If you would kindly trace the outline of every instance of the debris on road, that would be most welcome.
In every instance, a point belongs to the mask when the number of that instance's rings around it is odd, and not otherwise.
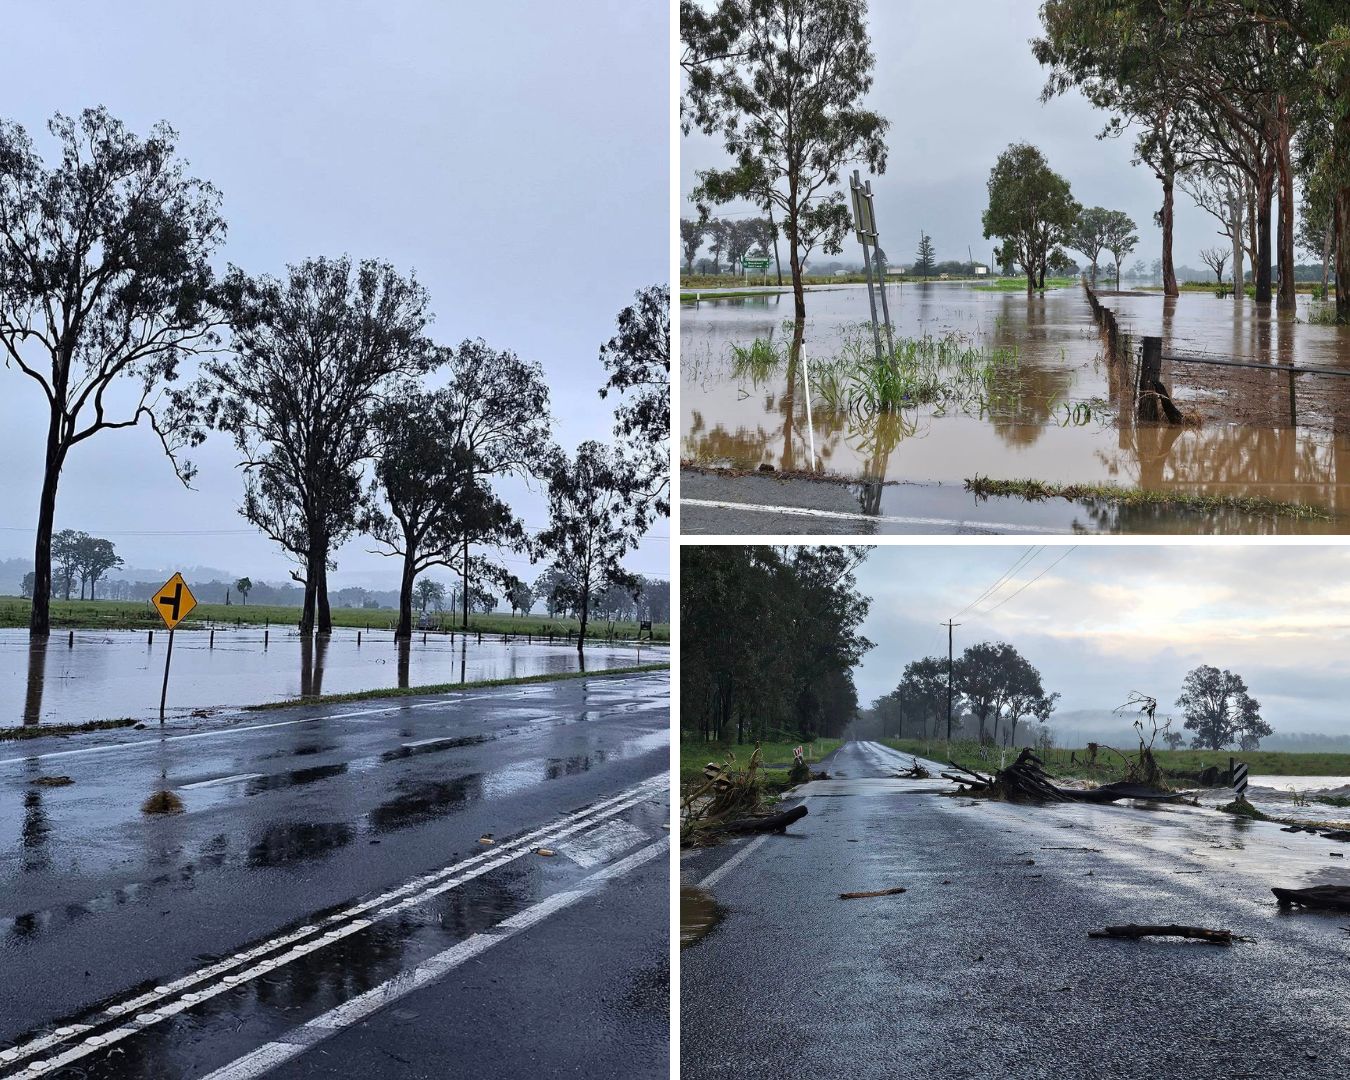
[[[724,823],[719,827],[726,832],[784,832],[789,825],[807,815],[808,811],[806,805],[800,805],[786,811],[762,817],[747,817]]]
[[[913,758],[911,765],[908,769],[902,771],[897,774],[898,778],[917,779],[928,779],[932,778],[931,772],[925,767],[918,762],[917,758]]]
[[[857,891],[840,893],[838,897],[841,900],[847,900],[903,894],[908,890],[904,887],[894,887],[885,889],[869,891]]]
[[[555,856],[556,852],[550,848],[537,848],[535,853],[540,856],[547,857]]]
[[[1297,906],[1321,910],[1350,911],[1350,886],[1319,885],[1310,887],[1294,889],[1272,888],[1272,892],[1276,897],[1281,907]]]
[[[481,836],[477,842],[481,845],[487,846],[491,846],[495,844],[495,841],[491,833],[486,833]]]
[[[51,776],[40,776],[33,779],[29,783],[35,786],[50,787],[60,787],[74,784],[76,782],[72,778],[66,775],[53,775]]]
[[[1108,803],[1123,799],[1140,799],[1154,801],[1176,801],[1182,793],[1164,791],[1148,785],[1126,781],[1105,784],[1095,788],[1069,788],[1055,786],[1043,767],[1043,761],[1029,748],[1024,748],[1013,763],[989,777],[951,761],[949,765],[958,773],[943,772],[942,776],[963,786],[963,793],[1007,800],[1026,799],[1038,801],[1075,801],[1095,803]]]
[[[183,813],[184,809],[183,801],[174,791],[162,790],[151,795],[142,805],[141,809],[143,813],[153,815],[162,815]]]
[[[1121,926],[1108,926],[1101,930],[1089,932],[1089,938],[1107,938],[1136,940],[1146,937],[1178,937],[1203,941],[1208,943],[1227,946],[1240,941],[1244,942],[1254,940],[1234,934],[1231,930],[1179,925],[1142,925],[1130,924]]]

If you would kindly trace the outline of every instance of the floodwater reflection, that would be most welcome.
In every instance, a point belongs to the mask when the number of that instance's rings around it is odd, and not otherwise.
[[[1218,495],[1258,495],[1350,513],[1350,471],[1350,378],[1290,374],[1279,367],[1293,364],[1350,370],[1350,328],[1312,325],[1302,309],[1298,319],[1278,316],[1264,306],[1188,293],[1176,299],[1148,293],[1103,295],[1133,343],[1146,334],[1163,336],[1165,354],[1231,356],[1271,362],[1272,372],[1167,361],[1163,375],[1182,408],[1201,416],[1201,425],[1183,428],[1133,424],[1133,380],[1122,364],[1109,362],[1082,289],[1074,287],[1035,297],[949,285],[908,284],[891,290],[891,307],[898,337],[955,335],[984,349],[1017,348],[1017,370],[991,379],[981,398],[962,411],[923,406],[878,416],[833,411],[805,392],[813,366],[839,355],[841,338],[867,319],[866,289],[840,287],[814,292],[805,324],[780,318],[785,310],[767,303],[705,302],[682,311],[682,459],[691,464],[735,469],[825,473],[862,482],[916,481],[958,485],[971,476],[1067,483],[1115,483],[1161,491]],[[729,345],[749,345],[758,338],[778,345],[778,364],[737,370]],[[1339,531],[1344,523],[1283,522],[1280,530]],[[863,511],[884,501],[873,488],[863,496]],[[1113,516],[1121,529],[1138,516],[1129,512]]]

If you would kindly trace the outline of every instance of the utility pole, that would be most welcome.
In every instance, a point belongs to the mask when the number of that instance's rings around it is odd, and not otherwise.
[[[953,711],[953,627],[963,624],[955,624],[950,618],[944,625],[948,627],[949,635],[948,685],[947,690],[947,728],[946,737],[948,744],[950,743],[952,727]]]

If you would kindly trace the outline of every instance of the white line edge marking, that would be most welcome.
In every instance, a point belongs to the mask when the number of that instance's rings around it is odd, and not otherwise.
[[[1067,535],[1069,529],[1058,529],[1018,523],[990,522],[928,517],[875,515],[800,507],[781,506],[688,498],[681,498],[681,504],[695,507],[756,512],[825,519],[903,525],[951,526],[991,533],[1030,533],[1052,535]]]
[[[715,884],[743,862],[769,838],[767,833],[751,840],[735,854],[699,882],[698,886],[702,888],[709,888]]]
[[[574,888],[553,895],[496,925],[491,932],[476,934],[429,959],[288,1032],[282,1041],[272,1041],[205,1076],[202,1080],[251,1080],[302,1054],[313,1046],[422,987],[438,982],[460,965],[594,893],[603,883],[625,875],[664,853],[670,838],[663,837],[622,860],[582,880]]]
[[[434,897],[534,851],[533,842],[547,837],[550,844],[611,818],[633,806],[668,792],[668,776],[660,773],[623,792],[533,830],[502,845],[399,885],[373,898],[351,906],[313,924],[273,938],[173,980],[139,996],[118,1001],[103,1010],[103,1021],[134,1014],[147,1018],[134,1027],[122,1027],[104,1033],[97,1044],[86,1043],[61,1054],[50,1065],[65,1064],[118,1041],[154,1023],[362,929],[377,921]],[[72,1024],[66,1037],[51,1032],[7,1050],[8,1057],[0,1059],[0,1069],[90,1029],[97,1024]],[[225,981],[148,1013],[145,1008],[219,974]],[[280,957],[258,963],[238,975],[224,973],[288,945],[292,948]],[[33,1068],[39,1062],[33,1062],[8,1077],[44,1072]],[[370,917],[323,930],[377,908]],[[322,932],[321,936],[307,943],[302,940]]]

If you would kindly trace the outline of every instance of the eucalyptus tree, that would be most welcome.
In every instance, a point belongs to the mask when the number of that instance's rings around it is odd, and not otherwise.
[[[549,558],[558,580],[554,595],[573,609],[579,622],[578,653],[584,662],[583,646],[591,609],[597,597],[613,584],[634,589],[637,579],[623,567],[623,558],[638,545],[650,522],[644,500],[635,496],[633,481],[620,454],[596,441],[583,441],[572,458],[557,452],[549,478],[549,525],[535,538],[539,553]]]
[[[1115,263],[1116,287],[1120,287],[1121,266],[1124,258],[1132,252],[1138,244],[1139,238],[1134,231],[1136,227],[1132,219],[1122,211],[1108,211],[1104,224],[1103,243],[1105,249],[1111,252]]]
[[[680,243],[687,271],[692,273],[694,269],[694,262],[704,241],[707,229],[707,223],[703,220],[682,218],[680,222]]]
[[[481,339],[466,340],[446,356],[448,403],[446,422],[481,482],[490,483],[493,477],[515,476],[530,481],[548,482],[556,455],[548,388],[541,366],[508,350],[494,349]],[[484,502],[483,514],[462,521],[458,562],[461,580],[462,623],[467,626],[471,580],[475,575],[500,582],[506,572],[497,564],[471,554],[471,546],[481,544],[496,548],[518,546],[523,525]]]
[[[632,473],[637,492],[652,502],[658,515],[669,515],[670,345],[669,287],[655,284],[635,293],[634,303],[622,310],[617,319],[617,332],[600,350],[600,360],[610,377],[599,393],[605,399],[612,391],[621,397],[615,411],[614,433],[634,467]]]
[[[1064,242],[1069,248],[1082,254],[1089,260],[1091,283],[1095,286],[1097,277],[1098,263],[1102,252],[1106,246],[1106,230],[1110,212],[1103,207],[1095,206],[1082,208],[1065,237]]]
[[[792,274],[796,318],[805,318],[803,267],[813,247],[837,254],[849,225],[849,213],[838,185],[844,169],[856,164],[877,175],[885,171],[887,120],[862,105],[873,80],[874,57],[866,27],[867,4],[862,0],[743,0],[734,50],[701,66],[688,91],[689,113],[705,132],[719,134],[732,165],[699,173],[698,199],[716,204],[747,198],[762,208],[780,210]]]
[[[80,579],[81,600],[85,598],[85,590],[88,586],[88,599],[94,600],[98,580],[109,571],[124,565],[124,561],[116,552],[114,544],[106,539],[80,534],[80,540],[76,549],[77,569]]]
[[[434,566],[447,567],[465,579],[475,568],[465,564],[467,539],[491,540],[501,545],[518,546],[523,538],[523,528],[483,476],[483,464],[465,444],[457,413],[458,400],[454,388],[428,392],[409,384],[373,409],[376,454],[371,505],[359,524],[380,546],[380,553],[402,559],[396,638],[409,638],[413,632],[412,608],[419,575]]]
[[[176,131],[161,122],[140,139],[102,107],[84,110],[77,119],[58,114],[46,126],[59,146],[54,164],[46,166],[22,125],[0,120],[0,341],[6,362],[40,386],[47,421],[34,550],[35,582],[29,632],[36,639],[50,634],[51,546],[60,476],[72,450],[101,432],[149,423],[180,479],[188,484],[193,469],[179,454],[200,439],[180,416],[168,391],[186,357],[214,348],[220,320],[210,259],[226,233],[218,193],[209,183],[190,177],[175,148]]]
[[[232,325],[232,356],[206,362],[199,389],[206,423],[231,434],[242,458],[246,486],[241,514],[277,543],[302,567],[291,576],[305,586],[300,632],[332,632],[326,579],[334,549],[354,533],[365,509],[364,469],[373,452],[373,408],[405,379],[426,374],[439,358],[423,335],[429,318],[427,293],[412,275],[404,276],[386,262],[366,259],[356,263],[346,257],[309,259],[288,267],[284,278],[250,276],[233,267],[225,280],[224,302]]]
[[[1023,143],[1012,145],[999,156],[988,180],[989,204],[983,215],[984,237],[1001,237],[1004,256],[1021,266],[1027,277],[1027,295],[1031,295],[1038,284],[1043,285],[1050,254],[1056,247],[1065,242],[1079,215],[1080,207],[1073,199],[1068,181],[1054,172],[1036,147]]]

